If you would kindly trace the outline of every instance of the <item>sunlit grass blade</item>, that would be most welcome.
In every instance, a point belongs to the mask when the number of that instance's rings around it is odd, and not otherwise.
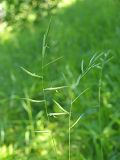
[[[52,61],[43,66],[43,68],[44,68],[53,63],[54,63],[59,60],[63,58],[63,57],[64,56],[60,57],[56,59],[55,59]]]
[[[42,80],[43,76],[40,76],[36,74],[29,71],[22,67],[20,67],[21,69],[29,75],[33,77],[41,78]]]
[[[41,103],[45,102],[45,100],[36,100],[28,98],[22,98],[20,99],[31,101],[29,102]]]
[[[49,113],[48,116],[57,116],[69,114],[65,112],[61,112],[63,113]]]
[[[59,103],[54,100],[53,100],[55,104],[59,107],[59,109],[68,114],[70,113],[64,109]]]
[[[72,102],[72,104],[83,94],[90,88],[88,88],[86,89],[77,96]]]
[[[53,87],[43,89],[46,91],[51,91],[63,89],[68,87],[70,86],[61,86],[59,87]]]

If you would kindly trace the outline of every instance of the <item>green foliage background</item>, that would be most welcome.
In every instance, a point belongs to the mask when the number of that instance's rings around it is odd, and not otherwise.
[[[4,3],[6,10],[6,14],[5,19],[11,23],[20,21],[21,23],[27,21],[28,18],[31,14],[35,16],[35,21],[37,21],[41,19],[41,17],[45,16],[46,15],[50,14],[53,9],[56,8],[59,1],[60,0],[47,0],[49,1],[43,0],[9,0],[7,1],[3,0],[2,2]]]
[[[48,46],[45,58],[45,64],[59,57],[63,56],[63,58],[57,62],[50,65],[45,70],[45,86],[48,87],[54,86],[69,85],[74,83],[81,72],[81,62],[84,58],[86,67],[94,53],[109,52],[113,58],[110,62],[106,64],[103,72],[102,89],[102,96],[101,100],[102,108],[102,139],[104,160],[120,160],[120,110],[119,105],[120,99],[119,86],[120,82],[119,73],[120,62],[119,58],[120,54],[120,49],[119,45],[120,39],[120,11],[119,13],[120,3],[118,0],[79,0],[71,1],[71,4],[65,6],[59,7],[60,2],[54,1],[42,1],[32,0],[30,1],[4,1],[6,4],[6,16],[4,21],[0,23],[1,27],[4,23],[8,25],[0,34],[0,92],[0,159],[5,160],[52,160],[56,159],[51,142],[49,134],[34,133],[33,130],[45,130],[49,129],[53,131],[57,148],[58,159],[67,160],[68,158],[68,120],[66,116],[62,116],[58,118],[50,118],[51,123],[48,124],[43,105],[31,103],[31,107],[27,102],[18,98],[28,96],[34,99],[42,99],[41,89],[41,81],[30,76],[23,72],[20,67],[24,67],[30,71],[41,75],[41,58],[42,42],[43,36],[48,26],[51,15],[52,15],[52,21],[49,35],[47,40]],[[50,113],[59,111],[51,99],[56,99],[67,110],[69,109],[70,97],[75,97],[85,89],[90,88],[74,105],[72,121],[78,118],[79,115],[93,108],[98,104],[98,95],[99,79],[100,69],[94,69],[82,80],[74,92],[67,89],[57,92],[47,93],[47,105]],[[75,127],[71,134],[71,160],[100,160],[100,138],[99,130],[98,113],[94,113],[82,119]],[[30,113],[32,113],[32,120],[30,117]],[[29,107],[28,111],[25,106]],[[29,18],[30,16],[35,18]]]

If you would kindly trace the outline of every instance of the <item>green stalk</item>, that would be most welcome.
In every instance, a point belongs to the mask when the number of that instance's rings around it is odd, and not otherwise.
[[[71,103],[69,113],[69,160],[71,160],[71,116],[72,104],[72,100]]]
[[[44,85],[44,58],[46,51],[47,46],[46,41],[49,31],[50,27],[51,19],[50,21],[47,32],[46,33],[43,38],[42,54],[42,77],[43,75],[42,80],[42,87],[43,95],[45,102],[45,110],[48,122],[48,126],[50,122],[47,106],[46,97]],[[53,147],[55,152],[56,158],[58,160],[57,154],[57,150],[54,138],[53,139],[53,135],[51,131],[51,139]]]
[[[99,115],[98,113],[99,125],[99,127],[100,131],[99,129],[100,139],[100,152],[101,160],[104,160],[103,150],[102,137],[102,114],[101,101],[101,93],[102,79],[103,71],[104,63],[103,61],[102,66],[100,73],[99,85],[98,94],[98,99],[99,113],[98,111]]]

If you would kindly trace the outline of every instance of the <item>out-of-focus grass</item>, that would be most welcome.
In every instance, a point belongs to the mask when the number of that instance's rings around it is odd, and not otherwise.
[[[95,1],[91,0],[87,1],[86,0],[80,1],[78,0],[67,7],[58,9],[53,16],[51,28],[48,38],[48,44],[47,53],[45,59],[46,64],[58,57],[64,56],[64,58],[46,68],[46,82],[45,80],[46,87],[66,83],[66,85],[73,83],[80,73],[81,61],[84,57],[86,64],[95,52],[105,52],[109,51],[114,58],[104,67],[102,87],[102,102],[103,112],[102,119],[103,135],[102,139],[103,143],[104,160],[114,160],[119,159],[120,153],[120,135],[120,125],[119,104],[120,100],[119,85],[120,81],[119,76],[119,70],[120,62],[119,58],[120,54],[120,49],[119,45],[120,37],[120,11],[119,13],[120,2],[111,0],[99,0]],[[0,121],[1,135],[0,158],[5,159],[15,159],[20,160],[35,159],[55,159],[53,150],[49,143],[49,134],[36,134],[36,136],[32,135],[31,130],[31,125],[29,122],[28,116],[23,107],[22,100],[15,99],[16,96],[24,97],[26,89],[30,97],[37,98],[42,98],[40,93],[41,87],[41,82],[25,74],[20,68],[22,66],[31,71],[36,73],[41,74],[41,52],[43,35],[49,22],[49,17],[46,17],[36,24],[26,24],[23,26],[12,26],[14,29],[10,32],[1,33],[0,50],[0,70],[1,74],[0,79]],[[77,160],[99,160],[99,128],[97,120],[97,113],[81,120],[80,124],[76,126],[71,135],[72,143],[71,141],[72,159]],[[98,90],[99,70],[94,70],[83,79],[76,90],[76,94],[80,93],[84,89],[90,87],[90,90],[75,103],[74,110],[75,113],[82,113],[96,105],[98,96]],[[50,129],[54,131],[58,153],[58,158],[61,159],[66,160],[68,155],[68,131],[65,129],[68,127],[67,118],[62,117],[56,120],[51,119]],[[35,125],[35,129],[45,129],[46,123],[42,106],[36,105],[32,105],[33,118],[33,122]],[[69,104],[69,96],[70,92],[65,91],[61,93],[53,93],[50,98],[48,96],[50,110],[56,110],[55,106],[51,100],[51,98],[56,98],[65,106]],[[65,82],[65,77],[67,78]]]

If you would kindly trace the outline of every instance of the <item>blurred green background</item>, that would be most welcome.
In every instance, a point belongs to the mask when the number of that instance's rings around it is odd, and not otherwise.
[[[31,103],[27,100],[23,100],[20,98],[28,97],[35,99],[43,99],[42,88],[42,83],[40,79],[29,76],[19,67],[23,67],[34,73],[41,75],[42,57],[42,44],[44,33],[46,32],[51,16],[52,18],[49,34],[47,38],[47,46],[44,63],[45,65],[58,58],[61,59],[44,68],[44,83],[45,87],[67,86],[75,83],[77,78],[81,72],[81,62],[83,58],[85,68],[90,60],[95,53],[99,54],[102,52],[109,53],[112,58],[105,66],[103,70],[101,93],[101,105],[102,109],[101,120],[101,136],[99,131],[100,129],[98,117],[98,112],[89,115],[80,120],[71,132],[71,160],[101,160],[101,148],[100,141],[102,141],[103,160],[120,160],[120,94],[119,90],[120,82],[120,31],[120,0],[30,0],[1,0],[0,3],[0,86],[0,160],[49,160],[68,160],[68,117],[63,115],[56,118],[50,116],[50,122],[48,123],[43,103]],[[58,91],[46,92],[47,107],[49,112],[60,112],[53,101],[53,98],[62,105],[68,111],[71,99],[77,97],[84,89],[89,88],[89,90],[77,100],[74,104],[73,110],[72,123],[82,114],[98,105],[98,97],[100,70],[96,68],[92,70],[81,80],[79,85],[73,90],[66,88]],[[51,130],[53,134],[55,146],[51,143],[51,138],[50,133],[35,133],[34,130]]]

